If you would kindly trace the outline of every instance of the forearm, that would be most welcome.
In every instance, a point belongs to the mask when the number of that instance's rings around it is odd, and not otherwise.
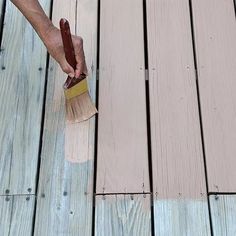
[[[81,73],[87,74],[87,69],[84,54],[83,45],[81,37],[73,35],[72,39],[75,50],[76,60],[77,64],[76,69],[72,68],[68,62],[66,61],[60,29],[54,26],[42,8],[37,0],[11,0],[12,3],[18,8],[31,24],[40,37],[44,43],[49,53],[60,65],[63,71],[73,78],[74,77],[79,78]]]
[[[43,41],[46,41],[47,37],[47,35],[52,28],[53,28],[53,24],[45,13],[38,1],[39,0],[11,0],[14,5],[18,8],[31,24],[40,37]]]

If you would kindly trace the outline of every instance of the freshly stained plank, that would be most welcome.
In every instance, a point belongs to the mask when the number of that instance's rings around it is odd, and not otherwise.
[[[192,47],[188,0],[185,0],[180,2],[172,0],[148,0],[148,27],[149,49],[149,65],[150,69],[149,76],[150,101],[151,117],[152,151],[154,191],[161,198],[174,198],[178,197],[180,192],[182,197],[205,198],[206,189],[199,119],[193,54]]]
[[[126,236],[146,235],[145,236],[151,235],[151,227],[150,204],[150,195],[107,195],[103,196],[96,196],[96,203],[95,236],[119,236],[121,235]]]
[[[192,45],[190,20],[188,0],[181,1],[169,0],[147,0],[147,17],[149,68],[149,80],[151,123],[152,157],[154,202],[155,224],[156,235],[190,235],[209,235],[209,225],[205,178],[199,119],[193,52]],[[200,227],[197,232],[195,226]]]
[[[97,172],[97,193],[113,193],[138,192],[149,191],[147,146],[146,116],[145,85],[144,51],[143,32],[142,0],[131,0],[125,1],[116,0],[112,1],[108,0],[102,0],[101,5],[100,50],[99,97],[98,147]]]
[[[29,187],[32,194],[35,190],[36,173],[37,169],[39,145],[44,90],[45,78],[46,50],[43,44],[38,37],[33,31],[32,27],[26,21],[21,14],[11,2],[7,0],[5,20],[5,26],[3,32],[2,51],[0,57],[0,101],[0,172],[0,194],[4,194],[6,189],[10,189],[10,194],[19,194],[28,193]],[[50,1],[46,0],[40,1],[46,12],[50,11],[49,10]]]
[[[17,196],[0,196],[0,235],[4,236],[8,235],[9,236],[13,236],[17,235],[22,236],[30,236],[32,232],[33,214],[34,211],[35,197],[34,195],[29,195],[19,196],[15,195]]]
[[[214,195],[210,196],[211,215],[212,219],[213,229],[214,236],[227,236],[236,235],[236,226],[235,222],[236,216],[236,196],[234,195],[221,195],[213,196]]]
[[[235,181],[231,181],[236,178],[235,166],[236,164],[235,156],[236,150],[236,121],[235,117],[236,109],[236,95],[235,90],[236,86],[236,82],[235,78],[236,74],[236,23],[235,18],[234,5],[232,0],[192,0],[193,10],[193,18],[195,33],[196,51],[198,66],[200,97],[202,113],[203,127],[205,144],[209,191],[216,192],[236,192],[236,186]]]
[[[62,88],[66,76],[61,70],[59,66],[51,58],[48,80],[46,107],[46,112],[40,173],[38,197],[36,213],[36,218],[35,235],[46,235],[50,236],[57,235],[91,235],[92,224],[93,180],[94,135],[94,118],[88,121],[77,124],[70,127],[65,124],[65,115],[64,94]],[[97,5],[97,1],[89,0],[83,0],[79,1],[76,10],[76,1],[72,0],[68,1],[58,0],[54,2],[53,15],[53,22],[58,26],[60,17],[65,17],[70,21],[72,33],[74,31],[76,22],[77,24],[78,32],[84,39],[84,44],[87,63],[89,71],[89,78],[91,93],[94,99],[95,95],[96,73],[96,47]],[[72,133],[67,133],[71,138],[71,142],[73,153],[69,153],[65,149],[65,134],[71,130]],[[71,155],[76,156],[80,162],[76,164],[72,164],[65,159],[65,155]],[[77,22],[76,21],[76,11],[78,16]],[[74,145],[78,145],[77,149]]]

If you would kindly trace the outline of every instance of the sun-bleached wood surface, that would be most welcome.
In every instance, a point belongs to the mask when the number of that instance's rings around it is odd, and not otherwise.
[[[214,236],[231,236],[236,235],[236,226],[235,222],[236,216],[236,196],[234,195],[211,195],[210,198],[211,216],[212,214],[213,230]]]
[[[205,199],[201,200],[193,199],[185,199],[181,198],[169,199],[154,199],[154,221],[155,235],[157,236],[161,235],[162,236],[168,235],[173,236],[211,236],[209,216],[208,208],[208,204]]]
[[[100,195],[96,197],[95,236],[121,236],[119,235],[128,236],[138,236],[136,235],[145,236],[151,236],[151,225],[150,202],[150,194],[141,195],[108,195],[102,196]]]
[[[35,196],[33,195],[15,195],[13,196],[0,196],[0,235],[3,236],[32,236],[33,224],[34,207],[35,201]]]
[[[44,129],[43,144],[39,182],[38,200],[37,204],[35,234],[39,236],[44,235],[91,235],[92,225],[93,180],[94,140],[94,118],[88,121],[77,124],[66,124],[65,117],[64,95],[62,86],[67,76],[62,72],[60,67],[51,58],[49,68],[46,107],[45,124]],[[96,23],[97,17],[97,5],[96,1],[87,1],[85,0],[77,2],[72,0],[67,2],[66,6],[62,8],[64,0],[56,0],[53,6],[53,23],[58,26],[60,18],[64,17],[68,19],[70,23],[72,33],[77,28],[77,32],[88,43],[85,47],[85,51],[89,73],[89,81],[92,92],[93,98],[95,93],[96,73],[96,33],[97,27]],[[69,159],[77,159],[78,163],[74,164],[66,160],[66,155],[71,155]],[[78,13],[76,14],[75,7]]]
[[[235,17],[234,2],[230,0],[192,0],[193,10],[193,17],[196,46],[196,52],[198,67],[198,74],[203,125],[203,129],[205,145],[207,168],[209,187],[209,192],[236,192],[236,182],[231,180],[236,178],[236,173],[235,169],[236,163],[235,159],[236,149],[236,121],[235,117],[236,111],[236,92],[235,94],[236,82],[235,78],[236,74],[236,24]]]
[[[143,17],[142,0],[131,0],[125,1],[116,0],[112,1],[108,0],[101,1],[100,30],[100,54],[99,77],[99,105],[98,128],[98,145],[97,168],[97,193],[127,193],[149,191],[148,161],[147,148],[146,109],[145,86],[144,48],[143,39]]]
[[[32,27],[28,24],[21,14],[10,1],[7,1],[4,25],[0,59],[0,101],[0,158],[0,194],[5,194],[5,190],[9,190],[11,194],[25,194],[30,192],[34,194],[35,190],[37,167],[38,161],[41,124],[43,102],[45,79],[46,55],[46,49],[38,37],[33,31]],[[40,1],[46,12],[48,12],[50,3],[46,0]]]
[[[97,96],[99,103],[98,123],[95,125],[95,118],[83,123],[71,125],[65,122],[64,96],[62,86],[66,76],[51,57],[46,68],[46,50],[36,34],[10,1],[7,1],[3,30],[0,59],[0,235],[75,236],[133,235],[178,236],[230,236],[235,234],[234,220],[235,216],[235,193],[234,155],[236,151],[234,147],[235,113],[234,89],[235,63],[235,12],[233,0],[184,0],[180,1],[170,0],[101,0],[99,16],[99,0],[53,0],[53,21],[58,27],[61,16],[69,19],[72,31],[83,37],[89,76],[90,93],[94,101]],[[46,101],[44,122],[41,122],[44,97],[45,75],[47,75]],[[48,15],[50,8],[50,1],[40,0]],[[200,118],[197,87],[199,89],[203,126]],[[195,70],[193,46],[196,46],[197,74]],[[208,191],[219,191],[219,195],[214,195]],[[96,189],[93,182],[97,174]],[[206,164],[208,177],[205,173],[204,163]],[[206,151],[204,157],[202,141]],[[204,139],[200,136],[202,127]],[[210,189],[207,190],[207,176]],[[97,93],[96,84],[100,85]],[[195,36],[193,41],[191,29]],[[97,58],[100,65],[97,69]],[[44,135],[41,141],[41,130]],[[77,163],[69,163],[69,159]],[[194,29],[190,27],[193,21]],[[149,164],[148,158],[153,159]]]

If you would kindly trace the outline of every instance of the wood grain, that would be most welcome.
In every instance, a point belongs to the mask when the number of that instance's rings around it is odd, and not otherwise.
[[[206,189],[201,139],[196,86],[194,67],[189,10],[188,0],[181,1],[167,0],[147,0],[149,60],[149,79],[151,122],[152,156],[153,172],[153,185],[154,191],[159,198],[185,198],[206,199]]]
[[[14,195],[16,196],[0,196],[0,235],[5,236],[5,235],[12,236],[18,235],[21,236],[30,236],[32,235],[33,217],[35,200],[35,196],[33,195],[28,195],[20,196]]]
[[[146,107],[145,94],[144,42],[143,41],[143,17],[142,0],[131,0],[125,1],[116,0],[112,1],[108,0],[103,0],[101,4],[100,48],[99,97],[98,145],[97,170],[97,193],[115,193],[138,192],[149,191],[148,161],[147,150]]]
[[[66,78],[66,76],[56,62],[51,57],[48,79],[44,132],[39,183],[38,197],[36,213],[36,218],[35,235],[41,236],[42,235],[91,235],[92,225],[93,180],[94,136],[94,118],[88,121],[70,126],[65,122],[65,100],[62,86]],[[71,1],[56,0],[53,6],[53,21],[57,26],[61,17],[67,18],[70,23],[72,32],[75,32],[76,24],[78,29],[79,35],[83,36],[86,57],[89,73],[89,80],[91,93],[95,99],[96,69],[96,57],[97,7],[97,1],[89,0]],[[66,155],[72,155],[80,160],[80,163],[72,164],[65,159]],[[71,140],[70,147],[65,147],[65,140],[68,136]]]
[[[236,226],[235,222],[236,214],[236,196],[234,195],[216,195],[218,196],[211,195],[210,197],[211,215],[212,219],[213,229],[214,236],[227,236],[236,235]]]
[[[21,14],[11,2],[7,1],[4,25],[1,57],[0,58],[0,101],[0,161],[0,193],[4,194],[6,189],[10,189],[10,194],[22,193],[28,193],[28,189],[31,188],[31,193],[35,193],[35,186],[38,158],[41,123],[43,101],[45,80],[46,50],[44,46],[30,25],[26,21]],[[50,1],[44,0],[40,0],[41,4],[47,13],[49,10]]]
[[[188,0],[181,1],[169,0],[147,0],[147,20],[149,67],[149,84],[151,123],[152,158],[153,182],[153,190],[155,195],[154,206],[154,215],[155,231],[156,235],[171,235],[175,236],[182,235],[210,235],[210,231],[204,169],[203,155],[201,143],[200,123],[199,119],[194,61],[191,34],[191,30],[189,8],[189,4]]]
[[[146,236],[151,235],[151,226],[150,203],[150,196],[148,195],[143,196],[143,195],[107,195],[103,196],[96,196],[95,236],[121,236],[135,236],[139,235]]]
[[[155,235],[186,236],[211,236],[210,230],[209,217],[207,201],[203,200],[189,199],[183,199],[163,199],[161,200],[155,199],[154,204],[154,215]]]
[[[236,97],[235,92],[236,82],[235,78],[236,74],[236,27],[234,5],[232,0],[221,0],[217,1],[211,0],[192,0],[196,47],[198,67],[200,95],[205,146],[208,178],[209,187],[209,191],[218,192],[236,192],[236,183],[231,180],[236,178],[235,166],[236,164],[235,158],[236,148],[236,121],[235,117],[236,111]]]

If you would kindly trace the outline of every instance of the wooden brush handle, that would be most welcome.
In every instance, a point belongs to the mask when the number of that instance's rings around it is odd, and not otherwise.
[[[60,22],[60,26],[62,39],[65,53],[65,56],[68,63],[72,66],[75,71],[77,62],[76,61],[74,48],[71,35],[69,23],[66,19],[61,19]]]
[[[75,71],[76,68],[76,63],[77,65],[75,54],[70,28],[69,23],[66,19],[62,18],[60,21],[60,27],[63,44],[65,55],[67,62],[72,66]],[[65,83],[64,84],[64,88],[67,89],[71,88],[82,80],[86,78],[86,76],[85,74],[81,74],[79,78],[72,78],[68,76],[68,77]]]

